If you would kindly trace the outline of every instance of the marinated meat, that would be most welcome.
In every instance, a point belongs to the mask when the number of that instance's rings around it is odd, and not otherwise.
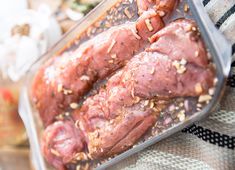
[[[50,159],[57,160],[61,160],[60,165],[68,163],[68,159],[64,160],[68,156],[64,154],[52,154],[51,149],[64,153],[68,148],[74,157],[69,161],[78,160],[82,161],[85,159],[100,159],[114,155],[124,151],[135,144],[158,119],[159,113],[166,105],[168,100],[175,97],[197,96],[208,93],[209,88],[213,87],[214,74],[214,70],[207,60],[206,49],[203,45],[202,41],[195,29],[187,30],[188,26],[197,27],[193,21],[184,19],[174,22],[165,27],[161,32],[153,36],[152,41],[152,45],[143,52],[135,56],[128,62],[126,66],[111,77],[104,88],[100,89],[99,93],[87,99],[83,104],[81,108],[76,110],[73,114],[74,126],[73,124],[74,131],[69,129],[63,131],[57,135],[48,137],[47,133],[56,134],[58,130],[57,123],[50,125],[47,129],[44,134],[42,149],[47,160],[55,166],[58,166]],[[72,133],[77,130],[82,134],[85,145],[79,145],[79,149],[75,150],[72,145],[70,146],[66,145],[64,149],[58,151],[54,144],[57,139],[61,139],[61,136],[69,136],[69,139],[73,141],[78,137]],[[178,42],[179,38],[183,38],[186,43]],[[163,42],[167,44],[171,43],[176,45],[161,45]],[[58,140],[62,146],[63,140]],[[200,91],[196,87],[200,84]],[[65,168],[61,165],[60,169]],[[184,55],[181,51],[186,52]],[[64,123],[66,127],[67,122]],[[79,137],[79,144],[81,140]],[[85,148],[80,146],[86,146]]]
[[[105,78],[116,70],[125,65],[126,62],[137,52],[144,47],[148,38],[164,26],[164,24],[159,16],[153,11],[148,11],[142,15],[136,23],[128,23],[120,26],[114,27],[104,32],[84,43],[72,54],[53,58],[46,63],[38,72],[33,83],[32,90],[32,96],[41,117],[46,126],[50,124],[54,120],[55,116],[63,112],[72,102],[78,102],[84,94],[90,90],[95,82]],[[150,26],[146,26],[146,21],[149,21]]]
[[[141,14],[145,11],[150,10],[148,9],[153,9],[158,12],[161,17],[168,16],[171,14],[175,6],[177,5],[178,1],[179,0],[137,0],[138,11],[140,15]]]

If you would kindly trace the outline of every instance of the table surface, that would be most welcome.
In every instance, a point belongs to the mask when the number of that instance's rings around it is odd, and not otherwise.
[[[1,148],[0,151],[0,170],[33,170],[31,167],[30,160],[30,156],[29,149],[25,148]]]

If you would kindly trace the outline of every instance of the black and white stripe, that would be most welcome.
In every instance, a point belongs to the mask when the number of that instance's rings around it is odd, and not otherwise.
[[[216,23],[215,26],[219,29],[226,20],[233,14],[234,14],[235,10],[235,4],[225,13],[224,14]]]
[[[210,1],[211,0],[203,0],[203,5],[206,6]]]
[[[185,129],[181,132],[188,133],[192,134],[205,141],[210,143],[221,147],[225,147],[229,149],[235,149],[235,137],[226,135],[227,134],[221,134],[217,132],[213,131],[209,129],[207,129],[201,126],[198,126],[194,124],[193,125]]]
[[[225,23],[228,18],[232,16],[235,12],[235,0],[233,6],[230,7],[220,18],[215,24],[215,25],[218,29]],[[205,6],[212,1],[214,0],[203,0],[203,5]],[[234,42],[232,46],[232,54],[235,55],[235,40],[234,38]],[[234,36],[235,39],[235,35],[230,35],[233,36]]]
[[[235,42],[232,46],[232,53],[234,56],[235,52]],[[235,35],[234,34],[234,36],[235,36]]]

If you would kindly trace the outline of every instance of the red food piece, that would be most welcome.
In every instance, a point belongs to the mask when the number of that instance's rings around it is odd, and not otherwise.
[[[17,104],[17,102],[15,98],[12,90],[11,89],[1,88],[0,91],[0,99],[3,98],[3,101],[13,105]]]

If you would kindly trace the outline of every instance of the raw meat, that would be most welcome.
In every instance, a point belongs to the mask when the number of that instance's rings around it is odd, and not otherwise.
[[[213,87],[213,82],[215,75],[214,70],[208,61],[206,50],[198,33],[195,22],[186,19],[182,19],[171,23],[153,36],[151,40],[153,44],[143,52],[133,57],[124,68],[115,73],[108,81],[105,87],[101,89],[97,94],[89,98],[85,101],[80,109],[75,110],[72,116],[74,130],[68,128],[62,131],[57,126],[57,122],[49,126],[44,133],[43,143],[42,148],[44,155],[48,161],[59,169],[64,169],[63,165],[74,160],[81,161],[88,159],[95,160],[113,156],[126,150],[135,144],[155,123],[158,120],[160,111],[165,108],[167,101],[175,97],[186,97],[190,96],[195,97],[208,93],[209,88]],[[74,145],[66,145],[68,138],[71,141],[78,141],[79,145],[75,148]],[[59,143],[67,147],[57,149],[57,146],[53,143]],[[69,122],[65,121],[60,123],[66,127]],[[58,155],[51,152],[51,149],[58,151]],[[79,135],[74,135],[77,130]],[[59,163],[54,163],[54,160],[59,161]],[[196,87],[200,86],[200,91]],[[57,134],[51,136],[47,134]],[[80,144],[82,140],[84,145]]]

